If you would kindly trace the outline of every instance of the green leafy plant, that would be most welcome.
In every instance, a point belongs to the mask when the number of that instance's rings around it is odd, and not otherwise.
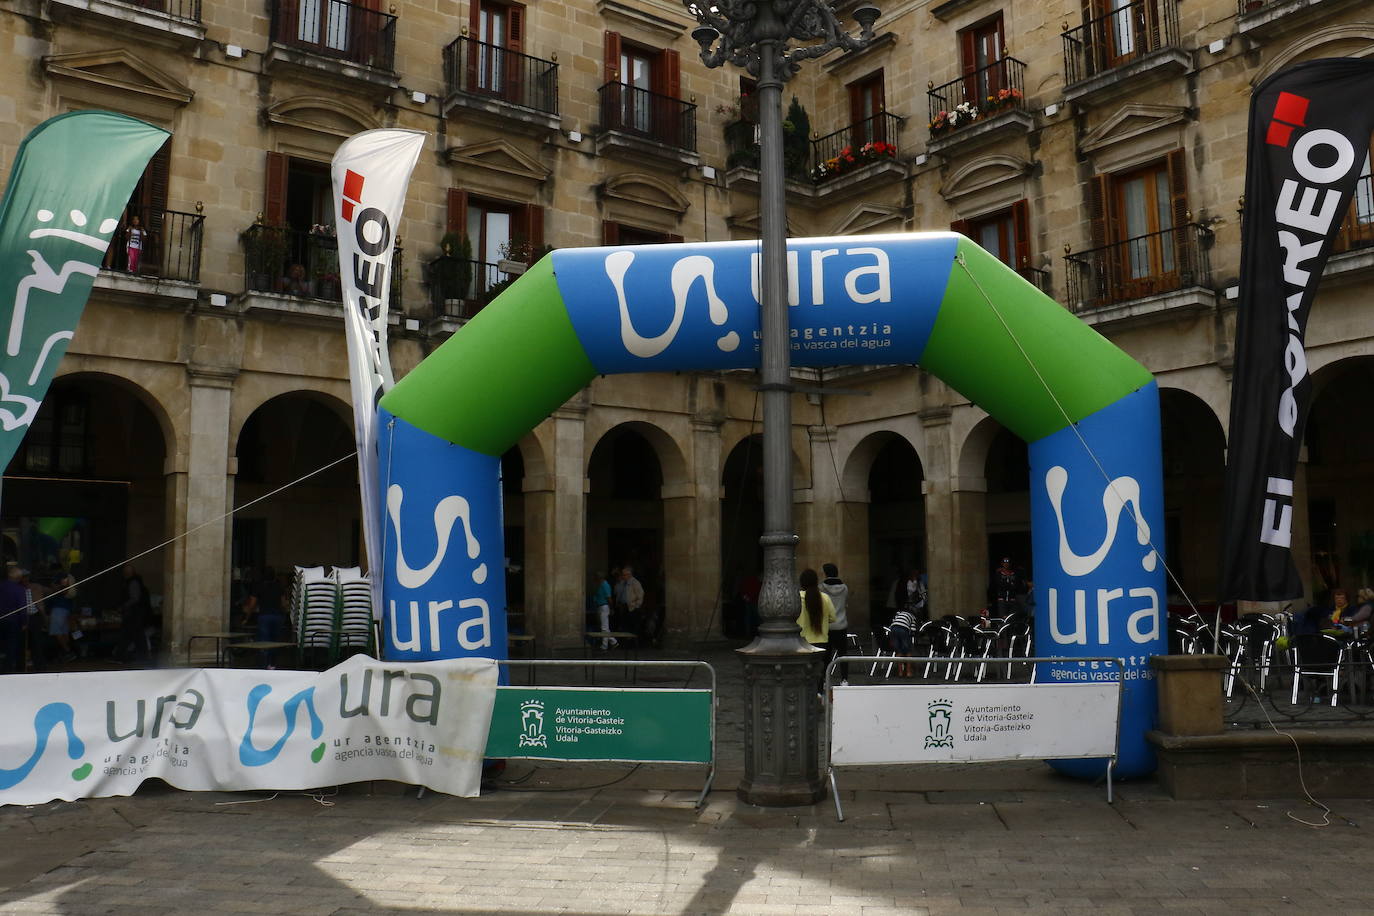
[[[810,139],[811,127],[809,117],[805,109],[794,94],[787,111],[783,126],[783,148],[784,170],[787,177],[804,181],[808,176],[810,169],[811,146]]]
[[[464,299],[471,285],[472,275],[472,249],[470,240],[464,236],[449,231],[440,240],[441,255],[433,263],[433,282],[437,284],[440,291],[440,298],[446,301]]]

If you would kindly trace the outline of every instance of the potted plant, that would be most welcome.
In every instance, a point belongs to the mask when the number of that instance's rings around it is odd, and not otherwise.
[[[340,296],[340,280],[337,242],[333,226],[317,224],[310,229],[311,255],[316,292],[319,298],[329,300],[337,300]]]
[[[469,238],[449,231],[440,240],[441,254],[433,263],[432,281],[438,290],[438,297],[444,304],[446,311],[455,313],[466,297],[471,284],[472,274],[472,250]]]
[[[808,176],[811,156],[810,127],[809,116],[795,95],[792,99],[782,126],[784,134],[783,145],[784,173],[788,178],[803,180]]]
[[[272,291],[275,277],[283,274],[289,249],[289,240],[285,226],[264,223],[260,215],[256,222],[241,234],[245,259],[245,273],[251,290],[268,292]]]

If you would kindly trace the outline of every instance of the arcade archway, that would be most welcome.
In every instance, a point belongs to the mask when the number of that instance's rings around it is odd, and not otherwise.
[[[1374,357],[1339,361],[1314,374],[1314,396],[1305,432],[1306,455],[1307,503],[1312,562],[1310,586],[1314,593],[1339,585],[1349,590],[1374,585],[1374,485],[1374,403],[1369,394],[1374,391]]]

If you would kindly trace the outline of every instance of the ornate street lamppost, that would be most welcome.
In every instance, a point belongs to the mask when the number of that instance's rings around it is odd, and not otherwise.
[[[764,496],[764,574],[759,600],[759,634],[742,652],[748,703],[745,742],[745,774],[737,793],[748,803],[775,806],[811,804],[824,796],[817,741],[818,705],[813,696],[821,654],[802,640],[797,622],[800,610],[795,561],[797,537],[793,530],[789,320],[786,302],[786,226],[782,118],[782,87],[798,71],[801,60],[820,57],[835,49],[858,50],[870,43],[879,9],[865,5],[852,12],[862,31],[857,38],[843,31],[830,4],[824,0],[682,0],[700,25],[691,35],[701,45],[701,59],[711,69],[729,62],[748,71],[756,79],[759,104],[761,263],[761,318]],[[813,42],[789,49],[790,42]]]

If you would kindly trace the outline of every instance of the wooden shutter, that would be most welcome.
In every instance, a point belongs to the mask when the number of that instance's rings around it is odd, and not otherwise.
[[[525,17],[525,8],[522,4],[512,3],[507,6],[508,21],[506,41],[506,46],[509,50],[523,53],[523,34],[524,30],[523,21]]]
[[[607,30],[604,34],[604,75],[606,83],[620,82],[621,77],[619,72],[621,55],[621,37],[619,33]]]
[[[958,233],[967,237],[970,235],[971,227],[971,221],[963,219],[954,220],[950,225],[951,231]]]
[[[1090,179],[1088,187],[1088,207],[1090,238],[1091,248],[1101,248],[1109,244],[1114,236],[1112,224],[1112,212],[1111,199],[1113,190],[1110,176],[1103,174],[1097,174]]]
[[[1085,279],[1089,305],[1098,306],[1114,300],[1118,291],[1119,279],[1123,274],[1119,260],[1122,253],[1101,250],[1116,238],[1116,228],[1113,224],[1115,208],[1112,204],[1114,189],[1110,175],[1098,174],[1091,178],[1088,185],[1088,202],[1090,247],[1098,250],[1094,258],[1088,261],[1088,268],[1094,272],[1093,276]]]
[[[530,263],[533,263],[544,244],[544,208],[535,204],[526,204],[524,210],[525,233],[530,245],[531,255]]]
[[[619,245],[619,224],[613,221],[607,220],[603,220],[602,227],[602,241],[603,245]]]
[[[1182,148],[1168,154],[1167,163],[1173,234],[1177,261],[1174,269],[1181,274],[1192,275],[1193,256],[1192,258],[1193,236],[1190,226],[1187,187],[1187,168],[1186,153]]]
[[[468,41],[459,44],[460,53],[467,55],[464,61],[464,88],[471,93],[479,89],[478,67],[481,55],[480,37],[481,9],[481,0],[471,0],[469,12]]]
[[[299,41],[297,32],[298,24],[298,0],[279,0],[274,8],[273,27],[273,40],[284,44],[295,44]],[[312,42],[318,41],[318,28],[317,34],[313,36],[306,36],[306,40]]]
[[[268,151],[267,154],[263,222],[269,225],[280,226],[286,223],[286,202],[289,159],[285,154]]]
[[[466,235],[467,229],[467,217],[468,191],[450,188],[447,194],[446,232],[455,234],[461,237]]]
[[[674,99],[681,99],[680,70],[680,55],[678,51],[671,49],[666,49],[660,52],[660,58],[662,94]]]
[[[164,233],[165,212],[167,208],[170,166],[171,138],[168,139],[149,162],[141,179],[142,193],[139,202],[143,209],[142,221],[145,229],[144,244],[139,272],[160,275],[163,258],[162,244]]]
[[[962,85],[963,92],[961,98],[953,98],[948,100],[948,104],[951,109],[962,101],[975,100],[977,93],[976,77],[977,63],[976,45],[977,37],[977,29],[970,28],[959,32],[962,60],[962,71],[964,78]]]
[[[524,104],[524,72],[522,55],[525,11],[521,4],[511,4],[506,7],[507,13],[507,29],[505,51],[499,53],[503,63],[504,85],[504,97],[517,104]]]
[[[1012,266],[1017,269],[1029,267],[1031,254],[1029,222],[1029,206],[1027,200],[1023,199],[1013,203],[1011,210],[1014,236],[1013,248],[1014,254],[1014,260]]]

